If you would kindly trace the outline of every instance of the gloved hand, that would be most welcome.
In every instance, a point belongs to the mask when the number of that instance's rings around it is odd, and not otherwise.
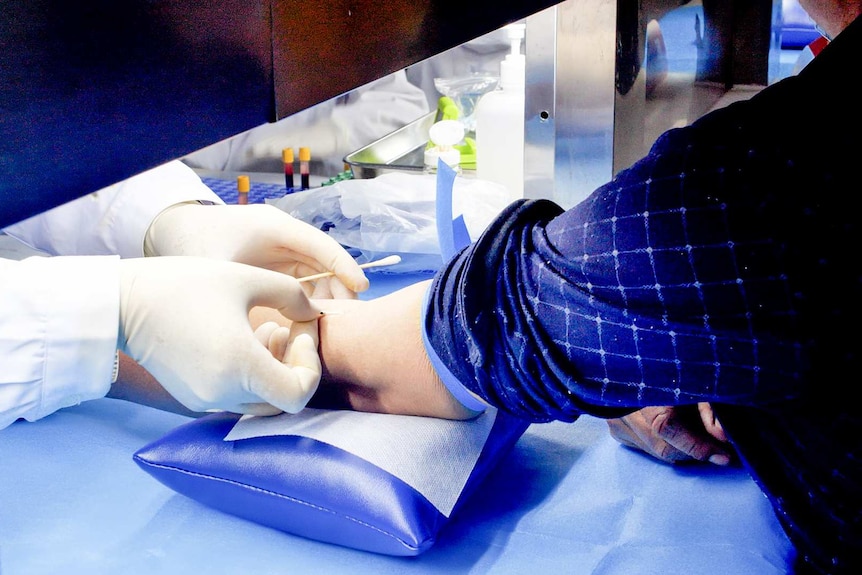
[[[311,225],[296,219],[277,207],[263,204],[237,205],[201,205],[194,202],[170,207],[155,218],[146,235],[144,254],[156,256],[195,256],[232,261],[269,269],[298,277],[326,271],[335,271],[335,281],[330,281],[332,296],[340,298],[356,298],[356,293],[366,290],[369,285],[367,277],[351,255],[333,238]]]
[[[128,258],[120,261],[120,322],[118,348],[141,364],[178,401],[193,411],[221,410],[270,416],[281,411],[296,412],[302,409],[315,392],[321,376],[316,320],[321,313],[305,295],[299,283],[287,275],[236,263],[193,257]],[[277,349],[284,349],[283,362],[269,351],[277,347],[268,341],[273,334],[255,334],[249,322],[248,311],[257,305],[275,308],[294,323],[288,336],[282,331],[275,335],[280,338]]]

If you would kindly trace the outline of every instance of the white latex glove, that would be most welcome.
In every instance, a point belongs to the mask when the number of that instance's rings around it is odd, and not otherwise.
[[[203,258],[180,257],[121,259],[120,266],[120,326],[118,347],[148,370],[172,396],[192,411],[220,410],[269,416],[282,411],[294,413],[302,409],[314,394],[321,376],[316,323],[321,312],[305,295],[298,281],[286,275],[246,265]],[[297,323],[284,348],[283,362],[270,352],[271,345],[261,343],[261,334],[253,333],[248,316],[249,311],[255,304],[278,309],[283,315]]]
[[[202,205],[195,203],[185,203],[168,208],[155,218],[146,235],[144,253],[148,255],[167,256],[194,256],[233,261],[273,270],[297,277],[328,271],[335,271],[337,281],[330,281],[330,289],[334,297],[355,299],[356,293],[366,290],[369,285],[367,277],[351,255],[333,238],[315,227],[293,217],[275,206],[263,204],[237,205]]]

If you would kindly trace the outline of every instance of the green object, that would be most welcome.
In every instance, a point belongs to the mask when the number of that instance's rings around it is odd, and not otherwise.
[[[461,155],[460,165],[462,169],[476,170],[476,143],[474,139],[469,137],[464,137],[464,143],[453,147],[459,151]]]
[[[438,101],[436,121],[447,120],[458,120],[460,117],[460,112],[457,106],[453,100],[446,96],[441,96]]]
[[[321,187],[331,185],[344,180],[348,180],[353,179],[353,174],[351,170],[346,170],[336,175],[321,183]]]

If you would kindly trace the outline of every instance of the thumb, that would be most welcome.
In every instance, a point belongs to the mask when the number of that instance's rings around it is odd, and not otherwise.
[[[322,312],[316,304],[307,297],[300,282],[296,278],[277,272],[251,266],[243,266],[246,270],[248,286],[248,301],[249,307],[260,306],[277,309],[282,315],[294,321],[309,321],[319,318]]]
[[[270,354],[263,354],[249,373],[249,391],[269,404],[289,413],[295,413],[303,409],[315,392],[320,381],[322,368],[318,353],[317,322],[293,323],[290,330],[290,337],[284,357],[282,362]]]

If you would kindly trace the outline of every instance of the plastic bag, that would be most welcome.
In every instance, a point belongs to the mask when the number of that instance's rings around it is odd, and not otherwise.
[[[460,119],[468,133],[475,133],[476,126],[475,117],[475,107],[482,95],[495,89],[499,82],[499,76],[481,73],[458,77],[446,78],[439,77],[434,79],[434,85],[439,93],[452,99],[460,112]]]
[[[384,269],[392,273],[435,271],[443,264],[436,226],[436,176],[432,174],[415,174],[392,172],[370,179],[343,180],[332,185],[287,195],[281,198],[267,201],[297,218],[323,230],[352,252],[360,264],[395,253],[402,257],[401,263]],[[471,178],[456,177],[453,188],[453,218],[462,215],[471,240],[475,241],[488,225],[511,200],[508,190],[499,184]]]

